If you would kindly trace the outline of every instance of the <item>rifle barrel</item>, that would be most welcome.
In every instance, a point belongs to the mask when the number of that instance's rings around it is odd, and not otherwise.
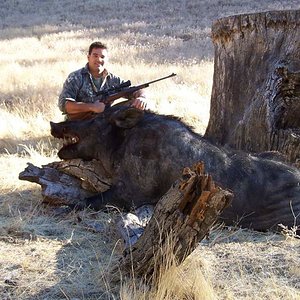
[[[168,78],[176,76],[178,74],[173,73],[169,75],[152,81],[146,83],[148,86],[148,84],[152,84],[152,83],[160,81]]]
[[[131,83],[132,82],[128,81],[116,88],[111,88],[107,90],[98,92],[97,95],[103,95],[106,100],[107,103],[115,101],[115,100],[126,96],[124,95],[129,94],[149,86],[151,84],[177,75],[173,72],[172,74],[143,84],[137,86],[129,87]]]

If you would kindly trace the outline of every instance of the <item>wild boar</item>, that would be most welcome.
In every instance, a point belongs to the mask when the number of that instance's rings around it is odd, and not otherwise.
[[[238,221],[241,226],[250,227],[254,229],[263,230],[271,228],[280,223],[290,226],[295,225],[295,215],[300,214],[300,174],[299,170],[280,161],[261,157],[215,146],[194,131],[180,120],[172,116],[166,116],[126,107],[111,107],[94,119],[79,121],[69,121],[58,123],[51,123],[51,132],[54,137],[63,138],[68,141],[57,154],[63,160],[78,158],[86,160],[96,159],[100,161],[107,172],[113,179],[113,184],[109,190],[97,196],[86,199],[83,205],[90,206],[95,209],[100,209],[109,203],[129,210],[133,206],[137,207],[147,204],[155,204],[160,198],[180,176],[184,167],[190,166],[199,161],[204,161],[206,172],[212,175],[215,182],[223,188],[233,191],[234,195],[232,205],[223,212],[222,217],[228,225]]]

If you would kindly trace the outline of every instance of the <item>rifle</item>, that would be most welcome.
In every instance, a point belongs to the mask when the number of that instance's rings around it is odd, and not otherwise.
[[[96,96],[102,96],[100,97],[104,100],[101,101],[107,105],[110,105],[116,100],[120,98],[130,98],[134,92],[149,87],[150,84],[176,76],[176,75],[177,74],[173,73],[168,76],[163,77],[140,85],[134,86],[131,87],[131,83],[130,80],[127,81],[115,87],[100,91],[96,93]],[[71,120],[80,120],[89,119],[97,115],[96,113],[90,112],[83,112],[85,113],[68,114],[68,119]]]
[[[105,90],[97,92],[97,96],[101,95],[103,100],[102,101],[107,105],[112,103],[116,100],[120,98],[128,98],[135,92],[142,89],[149,87],[149,85],[159,81],[167,79],[176,75],[177,74],[173,73],[171,75],[154,80],[137,86],[133,86],[131,87],[130,88],[131,84],[130,80],[127,81],[116,87],[115,87]]]

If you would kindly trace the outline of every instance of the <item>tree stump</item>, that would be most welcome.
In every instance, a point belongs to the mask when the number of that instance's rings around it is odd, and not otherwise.
[[[220,188],[215,185],[210,175],[204,174],[204,164],[201,162],[194,166],[192,170],[187,167],[184,171],[182,180],[175,183],[169,190],[159,201],[155,207],[153,215],[144,231],[135,244],[127,247],[124,252],[124,256],[120,263],[119,267],[122,275],[129,274],[134,277],[143,277],[148,279],[160,273],[161,269],[167,268],[173,254],[177,263],[181,263],[196,247],[201,240],[207,235],[211,227],[221,213],[229,204],[233,195],[229,192]],[[115,273],[116,269],[111,272]]]
[[[294,162],[300,159],[300,34],[299,26],[300,22],[300,10],[295,11],[277,11],[233,16],[220,19],[213,24],[212,31],[212,37],[215,47],[214,72],[213,86],[211,100],[210,118],[205,137],[218,145],[228,145],[234,148],[252,152],[273,151],[278,151],[285,155],[290,162]]]

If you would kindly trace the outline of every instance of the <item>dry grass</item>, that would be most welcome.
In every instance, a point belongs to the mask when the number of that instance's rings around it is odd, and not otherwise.
[[[111,283],[108,276],[109,268],[120,255],[121,245],[113,225],[114,213],[108,214],[85,211],[77,213],[62,209],[46,207],[41,204],[40,186],[16,179],[28,162],[39,165],[56,160],[56,153],[59,146],[49,135],[49,120],[60,121],[62,117],[56,106],[58,95],[67,74],[85,64],[87,47],[94,40],[102,40],[110,46],[112,71],[137,84],[176,72],[178,76],[150,87],[147,91],[155,109],[159,112],[181,116],[199,132],[203,133],[208,122],[213,70],[213,46],[209,37],[211,24],[217,18],[234,14],[259,11],[300,8],[298,0],[260,0],[205,1],[179,0],[171,1],[147,0],[132,1],[126,0],[48,1],[23,0],[19,1],[2,1],[0,12],[0,75],[2,83],[0,87],[0,178],[1,182],[0,203],[0,299],[11,299],[195,299],[300,299],[300,241],[280,235],[258,233],[245,230],[214,230],[209,241],[204,241],[183,266],[173,266],[161,276],[157,287],[125,279],[120,287]]]

